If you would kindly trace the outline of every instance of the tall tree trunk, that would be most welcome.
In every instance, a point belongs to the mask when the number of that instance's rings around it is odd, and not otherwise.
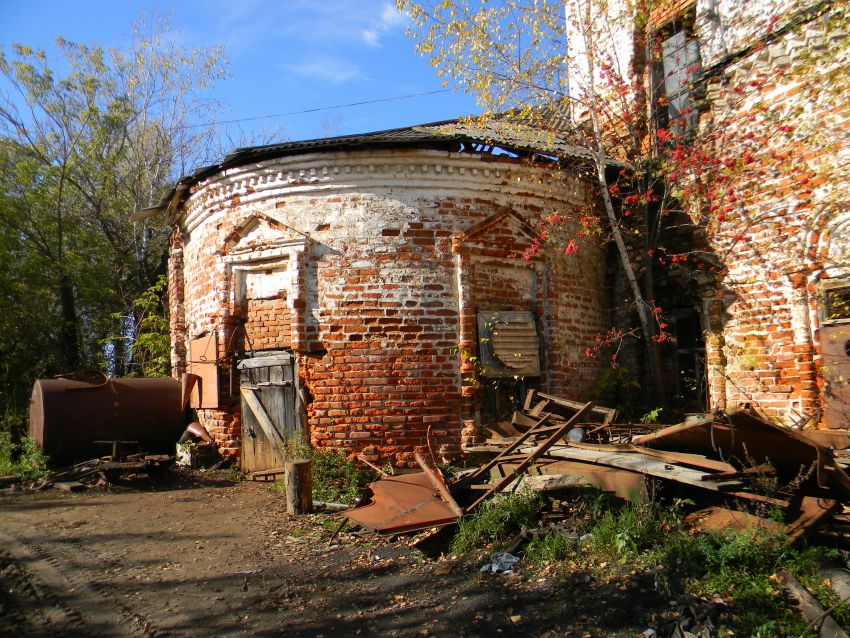
[[[81,359],[79,347],[79,328],[75,300],[75,295],[71,281],[67,274],[61,273],[59,279],[59,291],[61,310],[60,346],[63,361],[68,371],[78,370],[81,365]]]
[[[598,97],[596,93],[594,56],[595,46],[594,36],[590,13],[590,2],[585,2],[583,11],[577,13],[586,43],[588,67],[588,107],[592,125],[595,147],[594,158],[604,207],[625,275],[632,293],[640,324],[647,355],[647,366],[656,404],[663,407],[665,400],[659,366],[655,365],[657,358],[654,325],[654,317],[650,315],[649,308],[635,273],[628,247],[625,242],[609,191],[609,186],[606,173],[608,158],[598,115]]]

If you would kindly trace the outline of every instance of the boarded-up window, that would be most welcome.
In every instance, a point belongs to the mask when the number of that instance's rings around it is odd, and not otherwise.
[[[520,377],[540,375],[539,340],[533,313],[524,311],[482,311],[478,313],[479,352],[482,369],[481,374],[485,377]]]
[[[698,120],[698,115],[694,107],[693,84],[694,74],[699,70],[701,62],[698,41],[682,23],[674,22],[655,34],[660,43],[660,55],[653,68],[654,99],[653,112],[657,125],[661,128],[668,128],[680,134],[693,130]]]

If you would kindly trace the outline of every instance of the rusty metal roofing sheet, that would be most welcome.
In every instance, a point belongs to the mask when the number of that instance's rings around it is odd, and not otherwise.
[[[386,477],[369,485],[373,495],[371,503],[343,513],[349,520],[369,530],[390,533],[408,532],[447,525],[455,522],[459,519],[450,506],[439,497],[430,478],[424,472]]]

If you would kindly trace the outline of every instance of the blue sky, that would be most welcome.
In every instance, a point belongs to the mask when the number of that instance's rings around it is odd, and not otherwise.
[[[224,119],[249,118],[438,90],[442,88],[434,70],[413,51],[413,40],[404,35],[407,19],[395,11],[392,1],[385,0],[211,0],[204,2],[148,0],[76,0],[0,0],[0,43],[6,51],[13,41],[49,49],[57,36],[83,43],[119,48],[126,39],[132,21],[145,11],[170,15],[175,37],[189,46],[224,45],[230,77],[215,86],[214,96],[228,108]],[[450,118],[476,111],[472,97],[451,91],[417,98],[241,123],[247,134],[301,139],[372,131]]]

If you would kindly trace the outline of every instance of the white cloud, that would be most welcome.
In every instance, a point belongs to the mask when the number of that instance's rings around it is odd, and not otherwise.
[[[323,56],[304,63],[285,66],[288,70],[299,75],[324,81],[334,84],[339,84],[362,77],[362,70],[352,62],[331,56]]]
[[[374,29],[365,29],[361,31],[361,35],[364,42],[371,47],[379,47],[380,45],[379,37],[380,37],[379,33]]]
[[[361,31],[361,37],[366,44],[371,47],[376,48],[381,46],[380,40],[381,36],[396,29],[405,23],[407,19],[405,15],[397,10],[393,4],[387,2],[383,5],[378,18],[371,23],[369,27]]]

